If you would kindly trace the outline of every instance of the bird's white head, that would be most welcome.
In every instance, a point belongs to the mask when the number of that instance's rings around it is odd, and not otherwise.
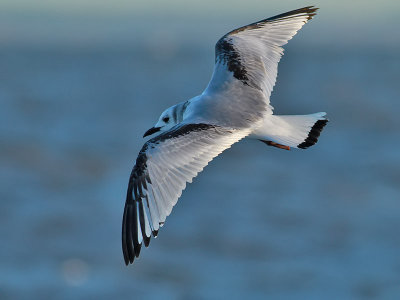
[[[181,104],[177,104],[167,109],[161,114],[157,123],[151,128],[147,131],[145,133],[143,137],[149,136],[154,134],[158,132],[159,133],[165,132],[177,124],[182,121],[182,113],[183,115],[182,109],[180,109]]]

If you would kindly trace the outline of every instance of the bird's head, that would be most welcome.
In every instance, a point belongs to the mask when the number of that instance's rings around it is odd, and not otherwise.
[[[161,115],[157,123],[153,127],[146,131],[143,137],[149,136],[154,134],[158,132],[161,133],[167,131],[178,123],[177,121],[176,112],[174,115],[175,107],[176,106],[172,106],[164,111]]]

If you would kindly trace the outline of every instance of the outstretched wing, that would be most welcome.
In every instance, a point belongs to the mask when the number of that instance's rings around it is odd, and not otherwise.
[[[272,17],[234,30],[223,36],[217,43],[215,49],[215,64],[213,76],[204,94],[220,95],[219,99],[226,99],[231,107],[242,110],[268,111],[272,112],[273,107],[269,105],[269,100],[271,93],[276,81],[278,64],[283,53],[283,46],[292,38],[303,25],[315,15],[316,8],[309,6]],[[237,97],[238,94],[248,95],[246,100],[253,103],[244,103],[242,97]]]
[[[142,243],[147,247],[149,243],[151,234],[155,236],[176,203],[187,183],[191,181],[211,160],[233,144],[249,134],[249,130],[229,129],[207,124],[186,124],[184,125],[177,125],[168,131],[146,142],[139,154],[134,167],[130,176],[123,218],[122,233],[122,245],[124,257],[126,264],[133,263],[135,257],[139,255]]]

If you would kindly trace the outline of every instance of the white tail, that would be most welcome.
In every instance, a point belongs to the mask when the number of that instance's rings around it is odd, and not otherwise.
[[[286,146],[305,149],[315,144],[318,140],[318,138],[323,128],[328,121],[325,117],[326,113],[324,112],[317,113],[306,115],[269,115],[265,117],[263,125],[252,133],[251,137],[266,142],[271,142]]]

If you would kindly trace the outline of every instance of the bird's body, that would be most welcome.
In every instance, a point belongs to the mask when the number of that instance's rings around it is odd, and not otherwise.
[[[147,247],[151,235],[156,235],[186,186],[212,159],[235,143],[244,138],[259,139],[268,145],[288,150],[292,148],[306,148],[315,144],[323,127],[326,123],[325,113],[317,113],[308,115],[286,116],[273,115],[273,108],[270,104],[269,99],[276,80],[278,63],[283,53],[281,46],[287,43],[305,23],[315,15],[316,8],[306,7],[236,29],[222,37],[216,45],[216,59],[212,79],[202,94],[187,101],[176,104],[163,112],[155,126],[146,132],[145,136],[157,134],[145,144],[140,152],[130,177],[123,219],[122,238],[123,251],[126,264],[132,263],[139,254],[143,242]]]

